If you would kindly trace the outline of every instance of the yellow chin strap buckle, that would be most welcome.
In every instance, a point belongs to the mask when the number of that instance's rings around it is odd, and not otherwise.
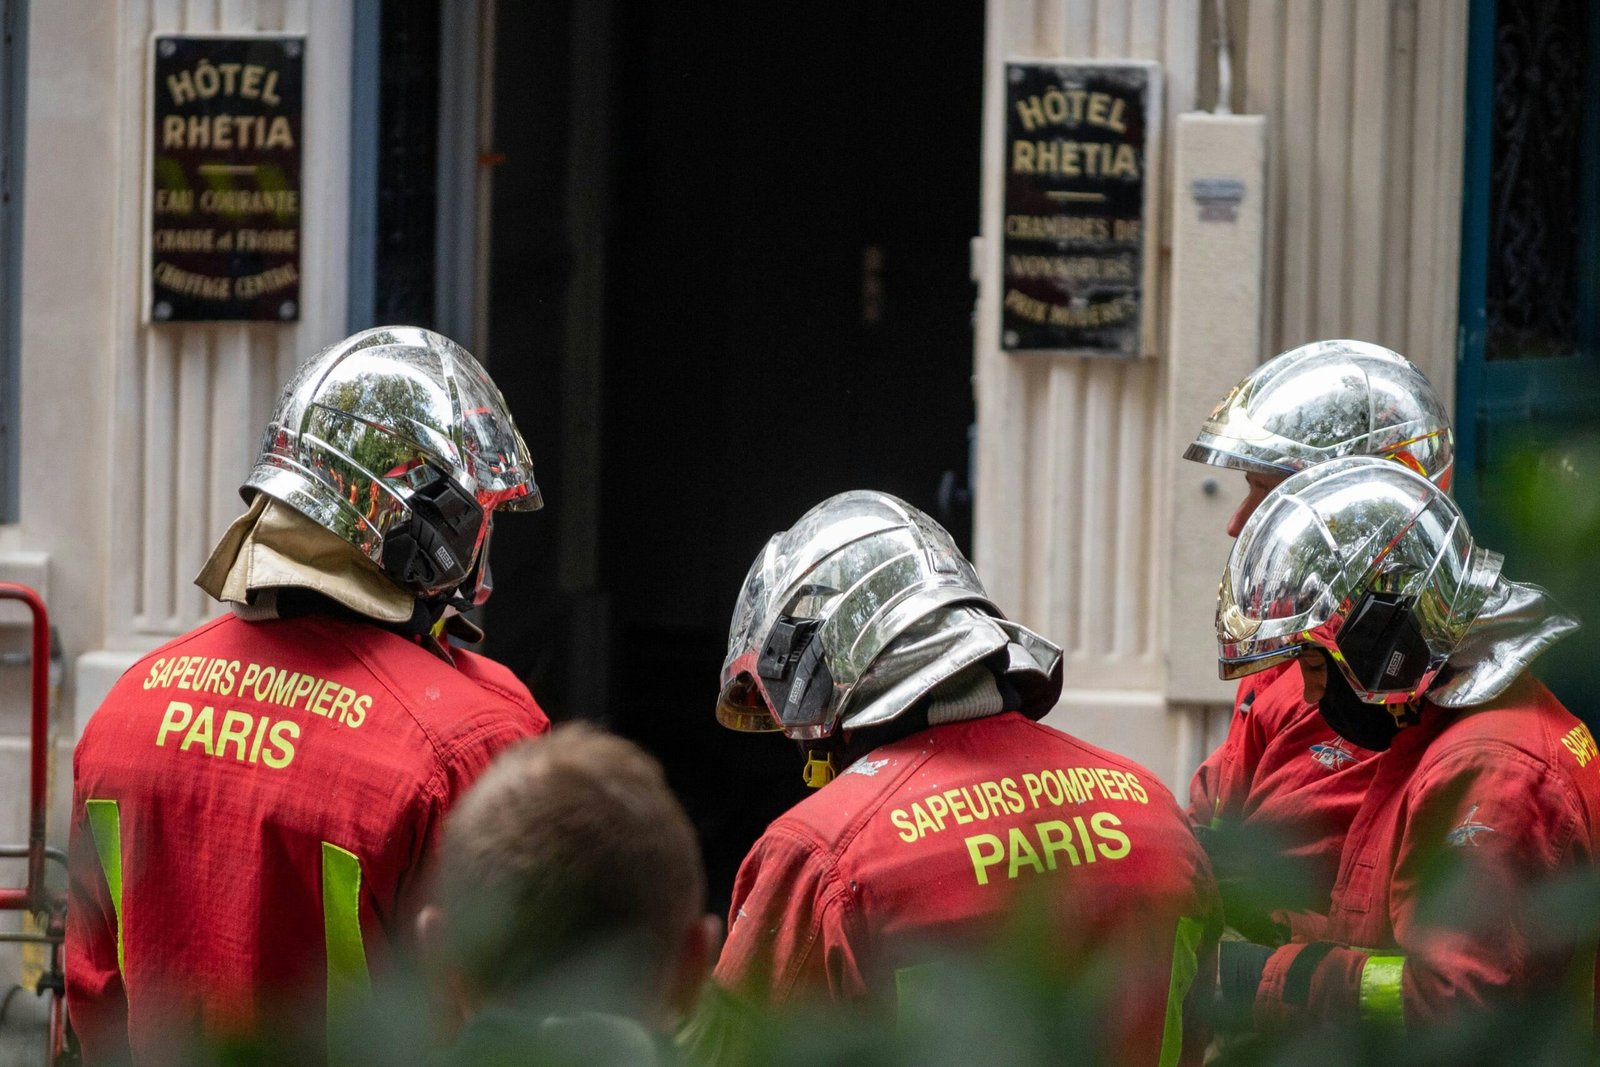
[[[807,761],[803,771],[803,780],[809,788],[820,788],[833,780],[837,776],[831,753],[821,754],[814,750],[807,753]]]
[[[1420,700],[1399,704],[1385,705],[1394,720],[1397,731],[1420,722]]]

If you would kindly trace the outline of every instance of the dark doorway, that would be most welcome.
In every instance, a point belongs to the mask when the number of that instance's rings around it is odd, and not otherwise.
[[[556,718],[597,717],[656,752],[701,829],[716,907],[725,906],[737,862],[768,820],[800,796],[800,757],[782,738],[731,734],[715,724],[712,709],[730,614],[742,577],[767,538],[827,495],[857,486],[887,489],[934,513],[966,544],[971,520],[956,485],[965,486],[972,415],[969,238],[977,231],[984,4],[969,0],[911,18],[902,5],[766,5],[615,0],[600,56],[584,51],[590,8],[500,4],[495,146],[507,157],[496,178],[490,348],[494,373],[529,432],[550,504],[547,514],[497,526],[490,651],[521,671]],[[597,255],[604,261],[601,313],[587,325],[567,299]],[[605,127],[605,149],[592,184],[572,164],[586,158],[584,115]],[[592,528],[559,522],[555,513],[577,497],[598,503]],[[559,403],[589,396],[595,424],[576,425]],[[571,582],[572,560],[593,551],[592,589]],[[573,440],[598,427],[593,460],[573,454]],[[572,86],[604,96],[603,114],[588,112]],[[550,436],[565,418],[568,441]]]

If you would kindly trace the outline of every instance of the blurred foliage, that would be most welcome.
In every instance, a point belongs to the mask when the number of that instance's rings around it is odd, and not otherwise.
[[[1600,434],[1590,432],[1551,441],[1529,433],[1507,450],[1483,481],[1497,489],[1493,494],[1485,494],[1484,506],[1519,543],[1548,562],[1567,569],[1592,569],[1600,559]]]
[[[447,1044],[428,978],[415,966],[401,966],[377,987],[371,1001],[333,1022],[328,1062],[355,1067],[392,1064],[499,1065],[747,1064],[753,1067],[805,1067],[867,1063],[886,1065],[1015,1065],[1122,1062],[1107,1044],[1117,966],[1107,958],[1061,959],[1040,917],[1046,910],[1021,901],[1012,927],[984,953],[941,953],[898,1004],[870,1008],[809,1001],[767,1011],[712,988],[674,1043],[634,1020],[620,989],[637,987],[637,977],[608,974],[608,964],[572,967],[481,1014]],[[1407,1032],[1349,1022],[1266,1036],[1233,1036],[1211,1043],[1208,1064],[1341,1066],[1346,1065],[1575,1064],[1600,1062],[1600,1046],[1593,1041],[1593,970],[1584,967],[1572,979],[1570,993],[1491,1013],[1462,1013],[1447,1025]],[[1536,919],[1529,933],[1533,952],[1583,946],[1590,955],[1600,936],[1600,872],[1582,871],[1545,886],[1523,905]],[[317,1062],[323,1054],[323,1034],[296,1032],[291,1016],[267,1038],[190,1051],[171,1061],[231,1067]],[[1449,859],[1458,850],[1444,850],[1425,878],[1432,919],[1468,927],[1511,902],[1474,897]],[[1191,1007],[1208,1011],[1203,994]]]
[[[1561,605],[1585,622],[1586,628],[1552,647],[1534,666],[1534,671],[1570,709],[1594,726],[1600,723],[1600,601],[1600,431],[1576,432],[1544,422],[1504,431],[1510,438],[1490,452],[1496,458],[1478,478],[1480,488],[1474,514],[1469,515],[1477,542],[1507,555],[1506,577],[1545,586]]]

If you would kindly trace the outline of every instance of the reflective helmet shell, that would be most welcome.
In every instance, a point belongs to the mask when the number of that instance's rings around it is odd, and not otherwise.
[[[780,730],[800,740],[829,736],[837,727],[858,728],[892,720],[960,670],[1002,651],[1008,653],[1003,670],[1022,696],[1025,711],[1039,718],[1053,706],[1061,688],[1061,649],[1004,618],[947,532],[925,514],[895,497],[870,490],[838,494],[809,511],[789,530],[774,536],[750,567],[732,617],[717,712],[723,725],[749,731]],[[822,698],[803,702],[771,666],[783,643],[799,634],[815,646],[818,683],[828,687]]]
[[[1350,340],[1325,340],[1290,349],[1254,369],[1221,400],[1183,455],[1188,459],[1282,478],[1331,459],[1357,454],[1391,458],[1449,491],[1454,459],[1453,433],[1441,402],[1420,369],[1399,354],[1375,344]]]
[[[1458,507],[1445,492],[1423,477],[1378,457],[1349,457],[1318,466],[1287,479],[1268,496],[1244,526],[1232,550],[1220,587],[1216,623],[1221,676],[1234,679],[1294,658],[1308,645],[1323,648],[1363,701],[1385,704],[1411,702],[1424,693],[1483,607],[1498,578],[1502,557],[1476,545]],[[1412,650],[1385,644],[1374,669],[1369,641],[1357,652],[1354,624],[1374,605],[1389,613],[1394,634],[1411,627],[1416,654],[1403,684],[1384,685],[1384,669],[1396,670]]]
[[[480,563],[494,510],[532,510],[543,506],[528,450],[498,389],[473,357],[449,338],[418,327],[390,326],[362,331],[324,350],[301,367],[285,389],[264,434],[258,459],[240,491],[247,501],[257,492],[265,493],[326,527],[383,567],[385,537],[411,521],[413,494],[442,476],[483,511],[477,530],[463,530],[471,557],[458,562],[473,585],[462,592],[476,595],[485,575]],[[438,585],[400,583],[419,598],[450,593],[460,582]]]

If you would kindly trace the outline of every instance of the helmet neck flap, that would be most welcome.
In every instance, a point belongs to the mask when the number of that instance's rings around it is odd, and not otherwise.
[[[246,513],[229,526],[194,582],[211,597],[229,605],[237,616],[250,621],[343,611],[407,636],[437,635],[442,621],[445,632],[472,644],[482,640],[483,634],[473,623],[440,603],[419,600],[395,584],[392,579],[355,548],[316,523],[265,494],[258,494]]]
[[[1543,588],[1498,577],[1488,598],[1455,651],[1450,654],[1434,685],[1425,692],[1427,702],[1438,707],[1453,708],[1484,704],[1500,696],[1547,648],[1579,628],[1578,619],[1562,610]],[[1399,730],[1419,721],[1421,701],[1377,706],[1362,700],[1340,670],[1327,673],[1325,692],[1317,704],[1323,719],[1345,740],[1372,751],[1386,750]],[[1341,644],[1349,645],[1341,632]]]
[[[1562,608],[1547,591],[1536,585],[1511,581],[1500,575],[1491,594],[1458,647],[1451,653],[1440,683],[1428,692],[1430,702],[1446,708],[1478,705],[1495,699],[1547,649],[1580,628],[1581,622]]]
[[[265,494],[258,494],[246,513],[230,526],[195,580],[197,585],[209,595],[246,613],[272,610],[263,603],[263,595],[282,589],[300,589],[323,596],[352,612],[387,625],[405,624],[412,616],[417,602],[365,555],[321,525]]]

